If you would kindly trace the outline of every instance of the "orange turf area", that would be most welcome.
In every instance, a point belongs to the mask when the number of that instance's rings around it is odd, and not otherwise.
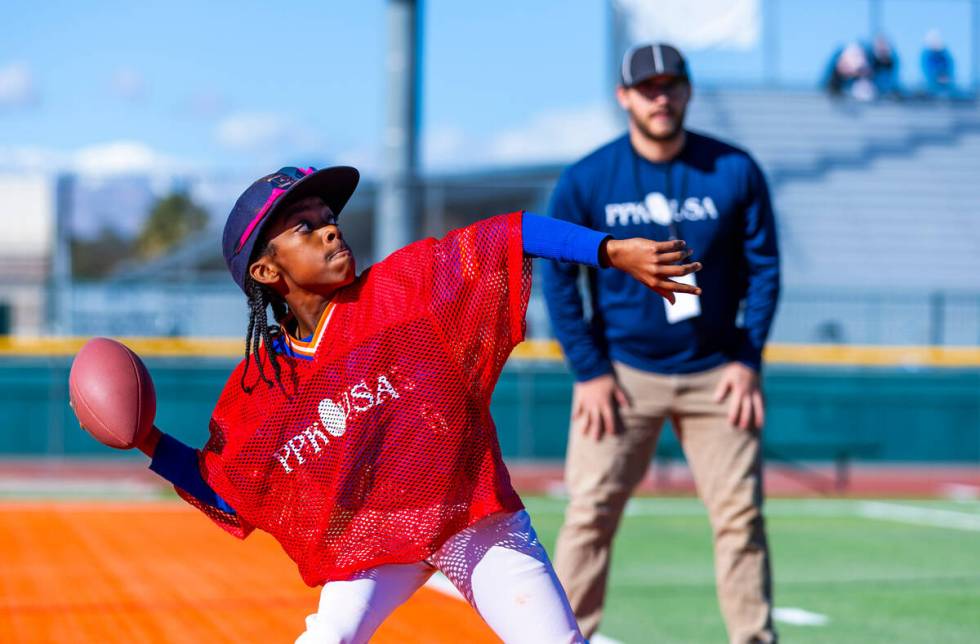
[[[176,502],[9,502],[0,503],[0,642],[291,642],[303,631],[304,617],[317,608],[318,592],[302,583],[294,566],[271,537],[258,531],[243,542],[226,534],[195,510]],[[498,642],[471,607],[461,601],[424,587],[386,621],[371,642]]]

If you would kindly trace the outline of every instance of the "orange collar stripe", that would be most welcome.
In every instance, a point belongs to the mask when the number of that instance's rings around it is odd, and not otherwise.
[[[325,333],[325,331],[336,307],[335,303],[331,302],[327,306],[324,311],[310,340],[306,342],[296,339],[288,333],[285,333],[285,338],[292,351],[298,354],[306,356],[310,356],[314,355],[319,344]]]

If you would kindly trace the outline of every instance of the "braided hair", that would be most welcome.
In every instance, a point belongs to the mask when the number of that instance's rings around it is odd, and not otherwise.
[[[249,309],[249,319],[245,341],[245,365],[241,379],[241,388],[248,394],[255,388],[246,384],[246,376],[253,356],[259,372],[259,378],[270,386],[274,383],[266,376],[259,349],[263,342],[274,373],[276,383],[282,389],[281,368],[277,352],[274,345],[274,338],[280,334],[279,327],[268,325],[267,310],[271,306],[276,323],[284,324],[289,316],[287,304],[281,296],[272,289],[254,280],[249,274],[243,280]],[[260,242],[261,246],[256,248],[255,254],[256,258],[270,253],[270,248],[266,242]]]

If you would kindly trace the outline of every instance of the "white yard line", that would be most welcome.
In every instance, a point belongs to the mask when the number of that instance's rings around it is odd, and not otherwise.
[[[825,626],[830,622],[830,618],[822,614],[795,607],[777,607],[773,609],[773,619],[779,622],[796,625],[805,626]]]
[[[16,477],[0,477],[0,497],[30,498],[43,497],[70,498],[87,497],[100,498],[143,498],[159,496],[163,486],[137,480],[116,480],[98,479],[84,480],[56,478]]]
[[[805,517],[841,517],[858,516],[857,505],[859,501],[848,499],[775,499],[765,502],[765,512],[767,516]],[[706,516],[706,511],[702,503],[697,498],[658,498],[638,497],[630,500],[627,504],[625,512],[626,516],[656,516],[673,517]],[[532,514],[563,514],[567,504],[567,500],[552,498],[528,498],[524,501]]]
[[[974,485],[955,483],[949,483],[942,487],[943,496],[951,500],[961,502],[974,502],[980,499],[980,486]]]
[[[952,510],[940,509],[871,501],[864,501],[858,505],[858,514],[865,518],[891,521],[936,527],[974,531],[980,531],[980,515]]]
[[[764,512],[767,516],[778,517],[839,517],[856,516],[856,501],[847,499],[794,499],[790,500],[778,499],[765,502]],[[697,516],[707,516],[703,504],[697,499],[672,499],[634,498],[628,502],[625,512],[626,516],[674,516],[678,517]]]
[[[623,644],[620,641],[602,634],[603,633],[595,633],[590,640],[589,639],[590,644]]]
[[[891,502],[855,499],[776,499],[765,502],[765,514],[770,517],[798,517],[804,519],[818,517],[854,517],[866,519],[902,522],[935,527],[976,531],[980,530],[980,505],[973,501],[962,501],[958,504],[964,510],[957,510]],[[683,517],[706,516],[705,509],[698,499],[688,498],[634,498],[628,502],[625,512],[626,516],[637,517]],[[558,499],[527,499],[530,514],[552,515],[564,513],[566,502]]]

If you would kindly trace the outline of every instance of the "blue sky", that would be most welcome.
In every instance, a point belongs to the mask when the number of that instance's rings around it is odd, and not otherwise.
[[[334,2],[295,0],[285,5],[260,2],[72,2],[57,0],[5,8],[5,32],[0,44],[0,170],[66,165],[94,172],[186,170],[233,174],[262,172],[286,162],[355,163],[370,172],[378,167],[383,132],[385,1]],[[603,0],[497,0],[491,3],[427,0],[424,7],[423,92],[423,158],[427,167],[439,169],[531,161],[570,159],[615,133],[609,98],[607,6]],[[788,84],[812,87],[834,45],[867,34],[868,3],[860,0],[781,0],[777,17],[780,72]],[[963,0],[885,0],[882,21],[903,50],[903,76],[910,85],[917,81],[917,51],[926,27],[941,28],[957,59],[961,83],[970,74],[969,4]],[[691,52],[691,62],[697,82],[754,83],[762,77],[761,48],[747,52]]]
[[[385,6],[381,0],[361,0],[357,2],[211,3],[48,2],[13,12],[0,48],[0,67],[21,75],[22,99],[0,107],[0,145],[55,154],[117,144],[119,157],[138,152],[137,144],[158,156],[230,171],[298,159],[321,164],[352,156],[366,161],[376,156],[383,126]],[[524,7],[530,3],[508,0],[481,5],[440,0],[426,2],[424,66],[424,128],[444,143],[456,135],[482,135],[517,127],[536,112],[584,106],[601,101],[603,53],[602,2],[545,3],[531,11]]]

